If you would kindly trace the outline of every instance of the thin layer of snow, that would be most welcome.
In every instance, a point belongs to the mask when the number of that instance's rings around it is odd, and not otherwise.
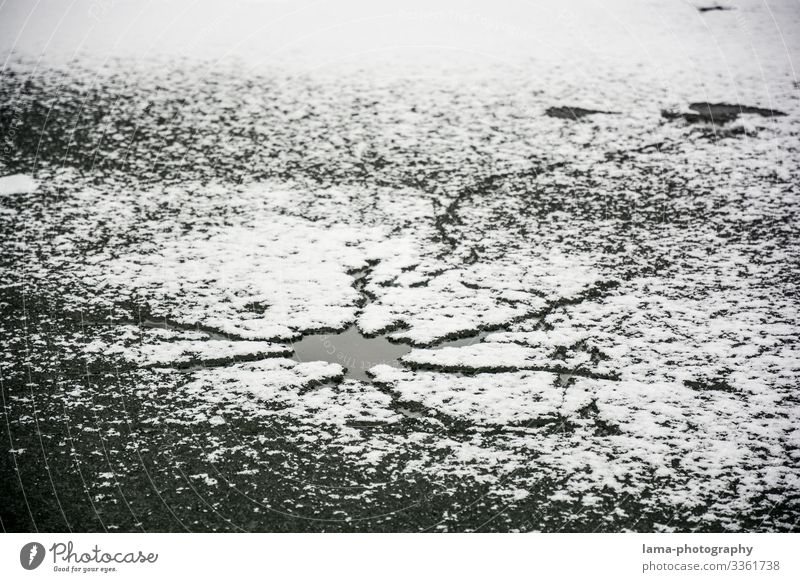
[[[575,259],[554,253],[538,256],[527,253],[523,256],[511,254],[501,260],[448,269],[442,274],[411,281],[397,280],[398,285],[386,287],[376,283],[367,288],[377,296],[377,300],[366,307],[358,319],[359,327],[369,334],[403,323],[408,328],[392,333],[392,338],[412,341],[417,344],[425,344],[447,337],[453,337],[484,327],[498,326],[521,317],[529,317],[543,310],[550,304],[574,297],[598,281],[598,275]]]
[[[90,343],[86,348],[87,353],[99,353],[106,356],[118,356],[128,361],[148,366],[168,366],[195,363],[222,361],[234,361],[239,358],[275,357],[291,355],[291,349],[284,345],[267,342],[247,341],[206,340],[202,341],[177,341],[138,346],[124,347],[117,345],[109,347]]]
[[[206,400],[218,400],[228,398],[231,391],[255,398],[267,404],[269,412],[262,413],[294,418],[315,425],[332,425],[346,430],[348,422],[394,422],[401,416],[389,408],[391,397],[359,382],[349,380],[335,384],[331,383],[343,375],[343,367],[338,364],[321,362],[307,362],[299,363],[293,360],[277,358],[219,368],[210,368],[196,372],[193,380],[187,387],[188,393],[201,393]]]
[[[548,372],[523,372],[483,375],[472,377],[453,378],[439,373],[415,373],[383,365],[370,369],[378,382],[390,384],[402,401],[422,404],[426,407],[459,419],[467,420],[471,423],[507,425],[538,421],[555,416],[562,399],[561,390],[555,385],[556,375]]]
[[[574,369],[589,361],[589,356],[581,352],[566,357],[554,358],[552,349],[545,347],[535,348],[513,344],[485,342],[463,347],[446,347],[438,349],[415,349],[401,358],[405,363],[456,370],[521,370],[533,368],[565,368]]]
[[[360,294],[353,288],[354,278],[348,272],[366,266],[368,260],[385,257],[388,263],[394,258],[394,241],[382,239],[380,229],[321,228],[310,222],[287,216],[273,215],[260,224],[246,227],[229,227],[189,240],[169,238],[154,242],[146,248],[108,263],[104,261],[85,275],[101,293],[124,293],[130,297],[146,297],[152,311],[185,324],[198,324],[248,339],[290,339],[298,336],[298,331],[328,328],[340,329],[355,321]],[[398,255],[402,267],[403,255]]]

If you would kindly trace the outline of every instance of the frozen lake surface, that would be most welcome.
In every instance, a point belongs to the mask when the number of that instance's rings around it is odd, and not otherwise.
[[[67,15],[47,46],[5,33],[34,9],[13,1],[0,8],[0,32],[7,61],[0,75],[0,125],[5,145],[0,163],[0,374],[4,422],[0,518],[10,531],[793,531],[800,516],[798,265],[800,88],[795,74],[800,16],[795,3],[738,2],[733,10],[701,11],[691,4],[619,1],[602,8],[590,3],[505,4],[490,15],[483,5],[434,11],[420,5],[392,15],[354,3],[291,7],[279,3],[227,3],[222,15],[200,2],[192,20],[181,20],[182,1],[136,17],[129,2]],[[60,19],[31,18],[31,31],[55,29]]]

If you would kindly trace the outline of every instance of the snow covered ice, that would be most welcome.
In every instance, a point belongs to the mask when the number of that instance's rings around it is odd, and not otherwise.
[[[800,88],[792,66],[800,52],[800,14],[795,3],[736,2],[733,10],[699,12],[693,4],[616,1],[601,10],[593,3],[509,5],[489,18],[443,1],[441,11],[414,5],[393,15],[397,28],[359,30],[345,1],[338,33],[320,14],[294,21],[278,3],[231,3],[240,25],[287,16],[280,32],[227,38],[219,31],[193,45],[189,24],[160,40],[148,37],[144,14],[141,40],[110,40],[127,13],[111,10],[74,59],[62,60],[82,37],[60,32],[40,63],[33,47],[16,47],[0,77],[0,124],[8,144],[0,161],[0,373],[4,398],[3,475],[2,524],[9,530],[282,531],[793,531],[800,516],[800,329],[798,323]],[[280,52],[292,29],[319,31],[308,44]],[[404,47],[429,45],[446,33],[451,46],[424,54]]]

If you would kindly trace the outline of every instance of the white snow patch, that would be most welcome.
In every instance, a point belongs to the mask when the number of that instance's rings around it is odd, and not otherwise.
[[[371,369],[377,382],[391,384],[392,388],[404,401],[417,402],[456,418],[467,420],[479,424],[518,424],[555,416],[562,399],[561,390],[555,386],[556,375],[548,372],[521,372],[479,375],[472,377],[456,377],[446,374],[424,372],[418,373],[381,365]]]
[[[455,368],[466,370],[517,370],[553,367],[574,368],[586,363],[590,359],[586,353],[579,353],[567,359],[556,360],[550,357],[552,348],[541,346],[536,348],[509,343],[499,343],[485,342],[466,346],[434,349],[416,349],[400,358],[406,363],[432,366],[449,369]]]
[[[0,196],[7,196],[19,194],[26,194],[34,192],[38,188],[38,183],[31,176],[23,174],[14,174],[0,177]]]
[[[188,392],[198,394],[211,401],[227,398],[230,392],[253,396],[267,407],[259,409],[259,414],[290,417],[315,426],[324,425],[338,426],[351,436],[356,432],[347,428],[347,423],[372,422],[384,423],[398,421],[403,417],[391,410],[391,397],[364,383],[348,380],[337,383],[331,382],[344,374],[340,364],[321,362],[298,362],[288,359],[276,358],[261,361],[207,369],[195,372],[195,379],[187,386]]]

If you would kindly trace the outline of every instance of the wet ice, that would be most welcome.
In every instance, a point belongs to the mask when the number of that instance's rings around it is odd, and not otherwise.
[[[409,345],[390,341],[383,336],[369,337],[362,334],[356,326],[350,326],[344,331],[336,333],[323,333],[306,335],[300,340],[293,343],[294,357],[298,362],[321,361],[341,364],[345,369],[345,377],[368,382],[371,377],[366,373],[372,367],[383,364],[399,368],[399,358],[412,350]]]

